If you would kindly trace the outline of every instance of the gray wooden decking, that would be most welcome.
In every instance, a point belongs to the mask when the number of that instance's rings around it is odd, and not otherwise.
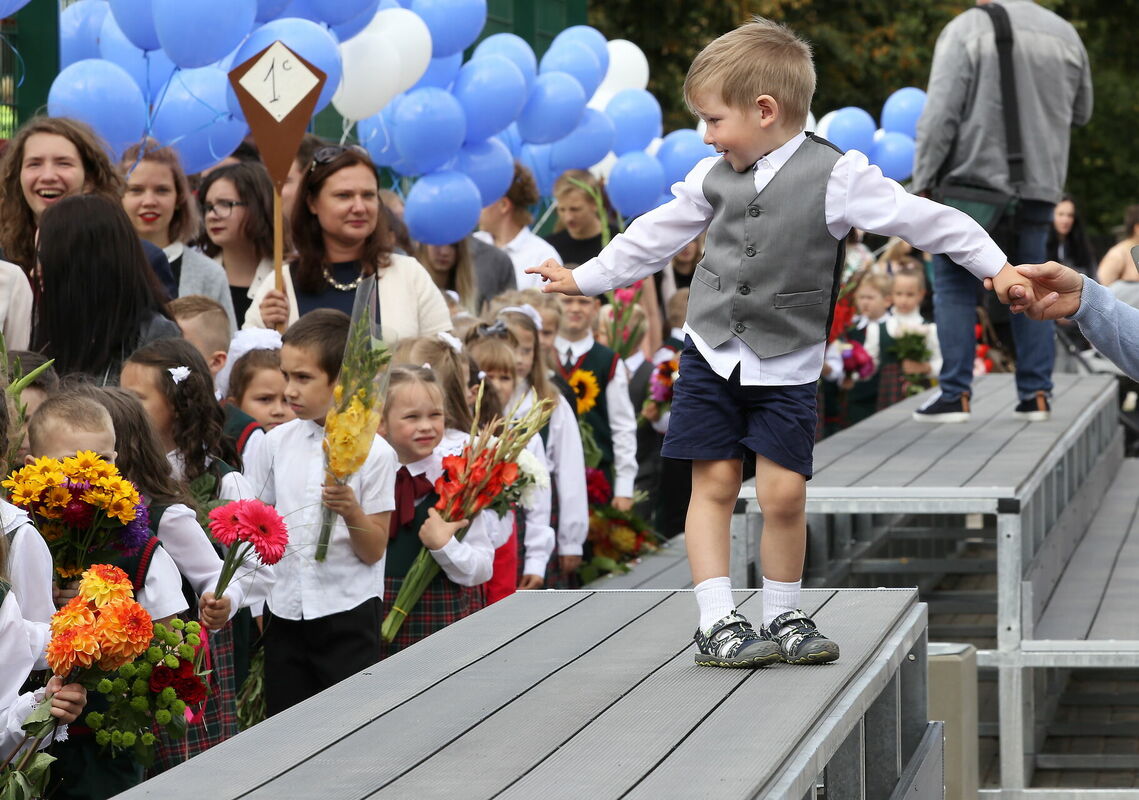
[[[1068,447],[1069,435],[1114,401],[1116,381],[1111,376],[1054,375],[1053,414],[1049,421],[1029,423],[1012,416],[1017,399],[1012,375],[987,375],[974,382],[971,421],[958,424],[917,423],[910,416],[928,394],[907,399],[818,444],[814,454],[815,475],[808,484],[808,511],[850,510],[841,504],[851,500],[871,501],[905,510],[907,502],[946,499],[976,505],[982,512],[986,501],[1022,497],[1052,457]],[[754,503],[754,486],[745,486],[740,497]]]
[[[692,593],[666,591],[522,592],[487,609],[123,795],[127,798],[271,798],[275,800],[325,798],[587,798],[803,797],[838,750],[869,749],[883,729],[867,716],[873,705],[899,733],[889,769],[864,774],[870,789],[890,781],[889,793],[924,732],[924,610],[911,590],[804,591],[803,606],[843,648],[836,664],[814,667],[777,666],[758,671],[720,670],[694,666],[690,637],[696,614]],[[736,592],[742,609],[758,612],[759,593]]]

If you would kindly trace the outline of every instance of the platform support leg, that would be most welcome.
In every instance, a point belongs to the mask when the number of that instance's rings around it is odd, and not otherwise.
[[[860,718],[850,733],[827,765],[825,770],[826,800],[866,800],[865,738],[865,718]]]
[[[900,778],[902,767],[900,740],[900,685],[899,676],[896,672],[880,695],[869,708],[865,717],[865,748],[866,796],[870,798],[888,798]]]
[[[900,679],[900,762],[903,766],[909,763],[923,736],[928,725],[927,652],[927,641],[928,631],[923,631],[921,636],[907,655],[898,672]]]

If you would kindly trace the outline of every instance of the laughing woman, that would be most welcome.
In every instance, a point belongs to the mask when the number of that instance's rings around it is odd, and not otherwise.
[[[231,334],[238,329],[225,269],[215,261],[187,244],[199,234],[200,220],[196,202],[191,194],[188,181],[175,151],[151,142],[144,148],[137,145],[128,148],[120,165],[126,178],[126,190],[122,201],[124,209],[139,236],[164,250],[178,284],[179,296],[204,295],[217,301],[225,310],[229,319]]]

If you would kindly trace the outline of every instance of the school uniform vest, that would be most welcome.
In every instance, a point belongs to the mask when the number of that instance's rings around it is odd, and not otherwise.
[[[898,364],[896,356],[892,353],[895,341],[888,331],[884,320],[880,322],[871,322],[865,327],[861,329],[853,329],[847,332],[846,337],[849,341],[865,345],[867,333],[870,325],[877,325],[879,329],[879,354],[876,372],[866,380],[857,381],[848,392],[848,404],[867,404],[875,407],[880,387],[883,367],[890,364]]]
[[[827,182],[841,152],[828,142],[810,134],[761,192],[756,194],[753,170],[737,173],[722,159],[706,175],[702,188],[713,209],[702,261],[695,268],[686,321],[713,349],[737,337],[762,359],[779,356],[825,342],[837,295],[845,254],[845,239],[835,239],[827,228],[825,208]]]
[[[415,514],[412,521],[398,529],[395,536],[390,538],[386,551],[385,566],[385,576],[391,578],[404,579],[423,547],[419,534],[419,530],[428,518],[429,510],[439,501],[439,495],[432,491],[416,504]],[[431,582],[434,584],[447,579],[440,574]],[[388,599],[394,601],[394,597]]]
[[[599,390],[595,404],[589,411],[579,416],[591,426],[595,440],[603,455],[600,467],[611,475],[614,456],[611,427],[609,423],[606,390],[618,366],[619,358],[614,351],[605,346],[595,342],[592,348],[577,361],[573,370],[566,372],[564,364],[558,367],[567,382],[575,370],[589,371],[596,378]]]
[[[242,411],[235,405],[227,402],[223,407],[225,414],[223,430],[224,434],[232,438],[236,443],[238,453],[243,455],[247,443],[250,437],[255,431],[263,429],[261,425],[252,417]]]

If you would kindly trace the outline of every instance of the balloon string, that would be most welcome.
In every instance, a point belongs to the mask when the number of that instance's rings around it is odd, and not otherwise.
[[[11,50],[16,59],[18,66],[18,78],[15,87],[17,89],[23,86],[27,73],[26,65],[20,52],[11,41],[8,36],[4,34],[0,34],[0,39],[7,48]]]
[[[554,212],[557,206],[556,199],[547,207],[535,224],[531,227],[531,231],[538,231],[553,212]]]
[[[342,117],[342,135],[339,141],[339,145],[343,146],[347,140],[350,132],[354,124],[355,123],[346,117]]]

